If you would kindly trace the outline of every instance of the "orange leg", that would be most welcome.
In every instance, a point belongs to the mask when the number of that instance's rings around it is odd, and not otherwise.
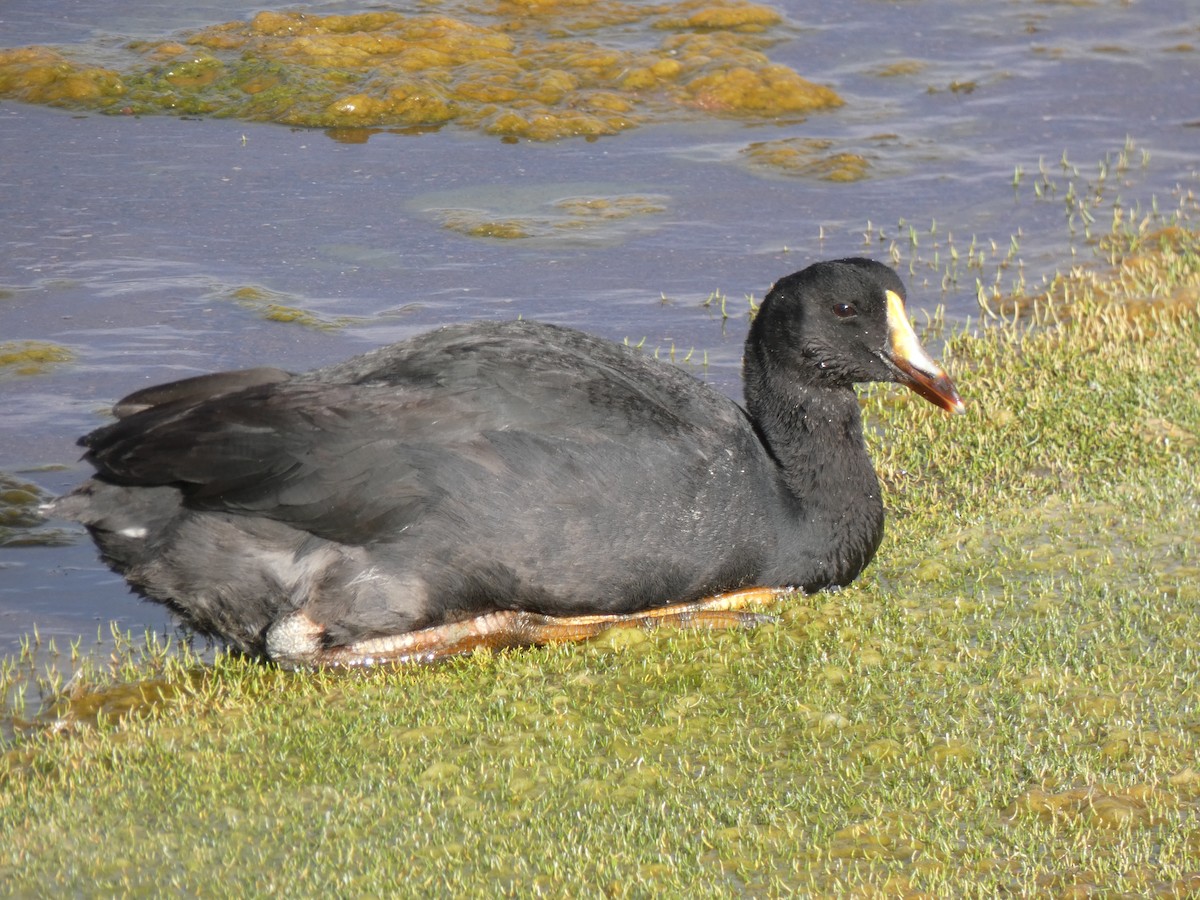
[[[551,616],[522,611],[500,611],[487,613],[470,619],[391,636],[367,639],[341,647],[322,649],[315,653],[312,662],[320,666],[341,667],[367,666],[389,662],[431,662],[470,652],[480,647],[492,650],[514,647],[586,640],[612,628],[676,626],[687,628],[725,628],[750,626],[773,620],[772,616],[754,610],[770,605],[791,593],[791,589],[756,587],[636,613],[607,615]]]

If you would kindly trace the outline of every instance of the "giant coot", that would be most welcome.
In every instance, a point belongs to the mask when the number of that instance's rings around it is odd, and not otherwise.
[[[878,482],[864,445],[855,382],[899,382],[950,412],[963,406],[947,374],[922,349],[905,315],[903,283],[891,269],[869,259],[819,262],[774,284],[750,327],[744,350],[745,409],[680,369],[575,330],[526,321],[453,325],[304,374],[264,368],[202,376],[140,391],[116,405],[117,421],[81,438],[96,476],[53,504],[54,513],[86,524],[107,560],[139,593],[172,607],[192,629],[285,665],[349,665],[442,655],[478,645],[533,643],[590,634],[615,622],[718,618],[762,588],[794,586],[807,591],[848,584],[868,565],[882,537],[884,514]]]

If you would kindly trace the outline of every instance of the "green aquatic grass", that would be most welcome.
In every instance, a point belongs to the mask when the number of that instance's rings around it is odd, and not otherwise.
[[[284,672],[221,655],[209,664],[160,644],[112,646],[110,663],[86,652],[69,682],[32,649],[0,667],[0,685],[17,731],[0,766],[0,878],[11,893],[206,893],[215,885],[238,895],[514,894],[644,896],[1046,896],[1181,896],[1200,887],[1200,462],[1200,295],[1174,290],[1172,304],[1134,310],[1083,288],[1068,322],[1033,326],[1023,322],[946,338],[944,354],[970,410],[951,420],[909,394],[875,389],[865,399],[873,451],[886,487],[890,530],[876,561],[852,588],[788,601],[776,625],[726,633],[622,632],[590,644],[471,656],[441,666],[348,674]],[[58,699],[38,711],[37,692]]]

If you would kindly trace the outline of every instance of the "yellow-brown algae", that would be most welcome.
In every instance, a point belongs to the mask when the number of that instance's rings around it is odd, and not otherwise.
[[[460,9],[460,14],[407,14],[391,11],[325,16],[273,11],[159,40],[129,42],[129,63],[118,69],[89,64],[87,46],[61,50],[42,46],[0,50],[0,96],[35,103],[127,113],[184,112],[327,128],[434,125],[449,122],[505,138],[542,140],[615,134],[647,121],[715,114],[761,121],[796,117],[842,105],[837,93],[766,57],[763,33],[781,24],[782,16],[772,8],[734,0],[638,5],[523,0]]]
[[[623,220],[654,215],[667,210],[666,198],[656,195],[618,195],[605,197],[586,196],[561,198],[528,212],[504,213],[488,209],[466,208],[443,208],[429,210],[446,229],[470,237],[506,239],[543,238],[566,232],[605,232]]]
[[[19,341],[0,342],[0,374],[32,375],[41,374],[55,364],[72,361],[74,354],[67,347],[44,341],[23,340]]]
[[[790,138],[779,140],[753,143],[742,149],[741,156],[750,169],[776,174],[838,182],[854,182],[868,177],[871,165],[866,158],[859,154],[833,150],[833,142],[825,139]]]

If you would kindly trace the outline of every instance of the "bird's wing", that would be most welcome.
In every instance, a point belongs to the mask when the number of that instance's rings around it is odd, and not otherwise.
[[[488,350],[453,356],[434,354],[371,371],[353,383],[296,380],[264,383],[192,403],[188,396],[134,413],[83,438],[91,461],[103,478],[123,485],[176,485],[190,508],[268,517],[333,540],[361,544],[398,535],[445,499],[489,490],[503,492],[505,479],[564,476],[578,460],[645,465],[649,453],[696,454],[694,447],[678,436],[689,429],[698,385],[685,374],[648,361],[649,379],[620,349],[612,362],[531,345],[527,364],[515,364],[510,340]]]

